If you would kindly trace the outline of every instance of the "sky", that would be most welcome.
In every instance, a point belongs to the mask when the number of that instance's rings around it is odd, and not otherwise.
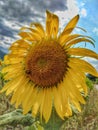
[[[98,5],[98,0],[14,0],[0,0],[0,49],[6,52],[11,44],[17,39],[19,38],[18,33],[20,28],[25,25],[29,25],[32,22],[39,22],[43,24],[44,25],[45,24],[45,20],[46,14],[45,15],[46,10],[48,10],[58,15],[60,22],[60,29],[62,30],[66,25],[71,18],[78,14],[80,15],[80,18],[77,26],[84,28],[87,32],[85,33],[79,30],[79,29],[75,31],[81,34],[82,33],[85,35],[91,36],[95,41],[95,48],[87,42],[86,47],[97,52],[98,54],[98,15],[97,11]],[[84,58],[88,61],[93,64],[96,68],[98,71],[98,60],[93,59],[89,58]],[[84,43],[83,46],[85,46]]]

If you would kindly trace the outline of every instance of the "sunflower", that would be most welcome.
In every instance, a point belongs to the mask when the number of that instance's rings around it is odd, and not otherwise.
[[[46,31],[40,23],[31,23],[29,27],[22,27],[19,34],[21,38],[13,43],[9,48],[10,52],[4,58],[4,62],[5,66],[1,72],[5,74],[4,78],[8,81],[5,85],[1,91],[2,92],[6,91],[6,95],[12,94],[11,103],[15,105],[16,109],[20,104],[23,109],[23,114],[27,114],[30,110],[32,112],[32,116],[36,117],[37,114],[40,113],[40,118],[45,120],[47,123],[51,115],[52,109],[54,107],[59,117],[63,119],[72,115],[72,105],[79,111],[81,111],[80,103],[85,104],[85,101],[82,94],[87,95],[87,86],[85,82],[86,74],[88,73],[93,75],[98,76],[97,72],[93,66],[87,62],[83,60],[83,57],[90,57],[98,59],[98,55],[91,50],[84,48],[73,46],[80,42],[86,42],[90,43],[94,45],[93,39],[88,36],[77,34],[73,34],[72,32],[76,26],[79,19],[79,15],[77,15],[71,19],[62,32],[58,34],[59,30],[59,20],[58,16],[48,11],[46,11],[47,16],[46,21]]]

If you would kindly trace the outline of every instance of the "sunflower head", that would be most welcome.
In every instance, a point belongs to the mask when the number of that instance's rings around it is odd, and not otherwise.
[[[62,46],[58,44],[56,40],[42,40],[41,42],[37,44],[31,49],[26,58],[26,72],[28,76],[31,80],[33,82],[38,86],[43,87],[48,87],[55,86],[62,81],[66,71],[67,67],[67,55],[65,51]]]
[[[60,118],[64,119],[64,118],[72,115],[72,106],[76,107],[77,111],[81,111],[80,103],[85,104],[85,101],[82,94],[87,95],[87,87],[85,82],[86,74],[88,73],[93,75],[98,76],[97,72],[93,66],[87,62],[83,60],[83,57],[90,57],[98,59],[98,55],[94,52],[88,49],[84,48],[78,48],[73,46],[80,42],[86,42],[90,43],[94,46],[94,41],[91,37],[78,34],[73,34],[72,32],[76,26],[79,19],[79,15],[77,15],[71,19],[64,29],[60,34],[59,31],[59,20],[58,16],[48,11],[46,11],[47,16],[46,21],[46,29],[39,23],[33,23],[28,27],[22,27],[19,34],[21,38],[13,43],[9,49],[11,52],[4,57],[4,63],[7,65],[3,68],[2,73],[6,73],[4,77],[8,81],[5,85],[1,91],[2,92],[6,91],[6,95],[12,93],[12,97],[11,102],[15,104],[16,108],[21,105],[23,109],[23,113],[25,114],[31,110],[33,116],[36,116],[39,111],[40,117],[44,119],[47,123],[51,115],[52,107],[54,107],[56,111]]]

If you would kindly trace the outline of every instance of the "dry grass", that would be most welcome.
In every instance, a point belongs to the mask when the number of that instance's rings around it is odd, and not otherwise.
[[[86,104],[83,109],[82,112],[76,115],[73,115],[75,116],[69,118],[62,127],[62,130],[98,130],[98,89],[97,91],[94,87],[90,93]]]

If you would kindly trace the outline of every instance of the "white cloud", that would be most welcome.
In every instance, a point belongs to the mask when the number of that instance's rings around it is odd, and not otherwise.
[[[0,41],[0,46],[4,47],[5,49],[9,48],[10,44],[15,41],[14,40],[14,39],[10,37],[6,36],[0,36],[1,42]]]
[[[60,10],[56,11],[55,10],[55,15],[56,13],[59,17],[60,19],[60,24],[61,28],[62,26],[66,26],[65,25],[69,20],[70,19],[76,15],[79,14],[79,10],[76,0],[68,0],[66,4],[66,5],[68,9],[63,11],[58,11]]]
[[[93,31],[98,37],[98,28],[95,27],[93,30]]]
[[[86,4],[83,2],[81,2],[81,6],[84,6]]]
[[[18,30],[20,29],[21,23],[20,25],[19,27],[19,22],[14,21],[10,20],[8,21],[5,19],[3,19],[3,24],[11,29]]]
[[[86,17],[87,15],[87,10],[84,8],[83,7],[80,11],[80,14],[82,17]]]

